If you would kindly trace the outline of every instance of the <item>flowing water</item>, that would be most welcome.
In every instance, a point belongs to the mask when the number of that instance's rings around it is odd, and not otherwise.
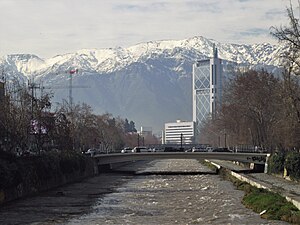
[[[171,224],[235,224],[239,225],[244,224],[288,224],[280,221],[270,221],[263,219],[257,214],[246,208],[242,205],[241,200],[244,193],[235,189],[231,182],[224,180],[217,175],[207,175],[206,173],[209,169],[205,167],[195,160],[184,160],[167,160],[155,161],[148,163],[143,163],[139,170],[140,175],[136,176],[115,174],[103,175],[102,182],[97,185],[99,177],[90,179],[79,184],[74,184],[59,190],[66,194],[62,196],[52,197],[52,203],[45,203],[48,207],[44,208],[40,206],[34,206],[33,202],[46,202],[48,195],[28,199],[23,201],[32,201],[26,205],[30,205],[35,209],[31,214],[29,209],[26,216],[29,218],[37,218],[26,221],[23,217],[23,223],[34,224],[65,224],[69,225],[88,224],[94,225],[111,224],[134,224],[138,225],[147,224]],[[23,224],[21,223],[15,223],[3,220],[1,221],[1,215],[12,216],[8,210],[2,209],[0,212],[0,224]],[[91,200],[87,201],[83,196],[82,190],[86,190],[91,189],[88,195]],[[178,175],[161,175],[163,171],[168,172],[172,171],[178,173]],[[200,172],[196,175],[183,175],[187,171]],[[21,208],[19,201],[15,206],[17,210]],[[147,172],[151,172],[155,175],[142,175]],[[75,197],[70,202],[71,197],[72,192]],[[39,211],[43,212],[40,217],[37,216]],[[77,197],[79,202],[76,202],[76,192]],[[79,201],[81,197],[85,201]],[[122,170],[129,168],[122,167]],[[96,183],[93,179],[98,179]],[[93,188],[88,187],[92,184]]]

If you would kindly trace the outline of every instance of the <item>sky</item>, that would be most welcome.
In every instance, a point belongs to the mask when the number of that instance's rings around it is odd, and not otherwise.
[[[42,58],[49,58],[59,54],[71,53],[81,49],[128,47],[142,42],[173,39],[177,40],[189,38],[196,36],[201,36],[225,43],[250,44],[268,42],[274,44],[278,43],[270,34],[270,27],[288,24],[286,9],[290,4],[290,0],[125,0],[4,0],[0,0],[0,30],[0,57],[9,54],[35,54]],[[294,8],[298,10],[297,0],[292,0]]]

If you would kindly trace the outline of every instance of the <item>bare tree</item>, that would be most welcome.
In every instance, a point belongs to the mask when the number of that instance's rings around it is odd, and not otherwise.
[[[300,32],[299,19],[295,15],[292,3],[290,5],[287,9],[287,14],[289,22],[289,26],[271,27],[271,34],[278,39],[279,43],[282,43],[284,47],[284,51],[281,53],[280,57],[282,61],[282,65],[284,69],[283,75],[284,81],[285,100],[287,104],[291,109],[296,116],[298,124],[300,121],[300,92],[299,88],[300,70]],[[299,8],[300,7],[300,3],[298,3]]]
[[[210,129],[223,140],[222,136],[227,141],[226,145],[235,145],[246,144],[270,148],[274,148],[277,127],[282,118],[282,111],[281,113],[282,106],[280,86],[280,81],[271,74],[263,70],[259,71],[250,70],[246,72],[237,74],[224,92],[225,93],[223,106],[217,118],[210,125]]]

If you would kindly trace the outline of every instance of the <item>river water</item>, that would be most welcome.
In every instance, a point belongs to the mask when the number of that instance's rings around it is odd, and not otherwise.
[[[235,189],[231,182],[224,180],[217,175],[207,175],[210,170],[195,160],[181,159],[183,160],[158,160],[147,163],[141,162],[134,166],[130,165],[118,169],[125,170],[137,170],[140,175],[134,176],[127,174],[104,174],[77,184],[72,185],[48,192],[42,195],[12,203],[0,210],[0,224],[63,224],[68,225],[89,224],[93,225],[112,224],[134,224],[138,225],[147,224],[152,225],[164,224],[168,225],[181,224],[238,224],[288,224],[280,221],[270,221],[263,219],[251,210],[244,207],[241,202],[244,192]],[[179,174],[167,175],[163,172],[174,172]],[[199,172],[195,175],[189,175],[188,171]],[[149,173],[153,175],[142,175]]]

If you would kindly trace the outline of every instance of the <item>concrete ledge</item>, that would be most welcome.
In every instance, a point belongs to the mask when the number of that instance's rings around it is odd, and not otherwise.
[[[208,160],[204,160],[204,161],[209,163],[216,167],[218,170],[222,168],[221,166],[213,162]]]
[[[265,189],[272,192],[277,193],[284,197],[288,201],[290,202],[296,207],[300,210],[300,196],[299,196],[292,194],[285,190],[279,190],[281,191],[276,190],[276,187],[275,187],[271,184],[266,183],[260,180],[257,180],[244,174],[238,173],[235,172],[230,169],[217,164],[217,163],[206,160],[208,162],[220,169],[220,168],[224,168],[228,173],[234,177],[239,180],[247,183],[255,187]]]
[[[237,173],[232,171],[230,171],[230,175],[231,175],[236,178],[249,184],[252,186],[259,188],[265,189],[271,191],[272,191],[270,187],[267,187],[270,185],[264,184],[260,183],[262,182],[255,181],[247,177],[242,174]]]
[[[287,196],[285,196],[286,200],[290,202],[294,205],[300,210],[300,201],[293,199],[293,197]]]
[[[282,192],[280,192],[280,193],[272,188],[272,185],[265,184],[264,185],[262,181],[255,181],[252,179],[243,175],[230,171],[230,174],[236,178],[240,180],[248,183],[252,186],[259,188],[265,189],[272,192],[277,193],[286,198],[286,200],[290,202],[296,207],[300,210],[300,200],[296,200],[297,196],[290,194]]]

